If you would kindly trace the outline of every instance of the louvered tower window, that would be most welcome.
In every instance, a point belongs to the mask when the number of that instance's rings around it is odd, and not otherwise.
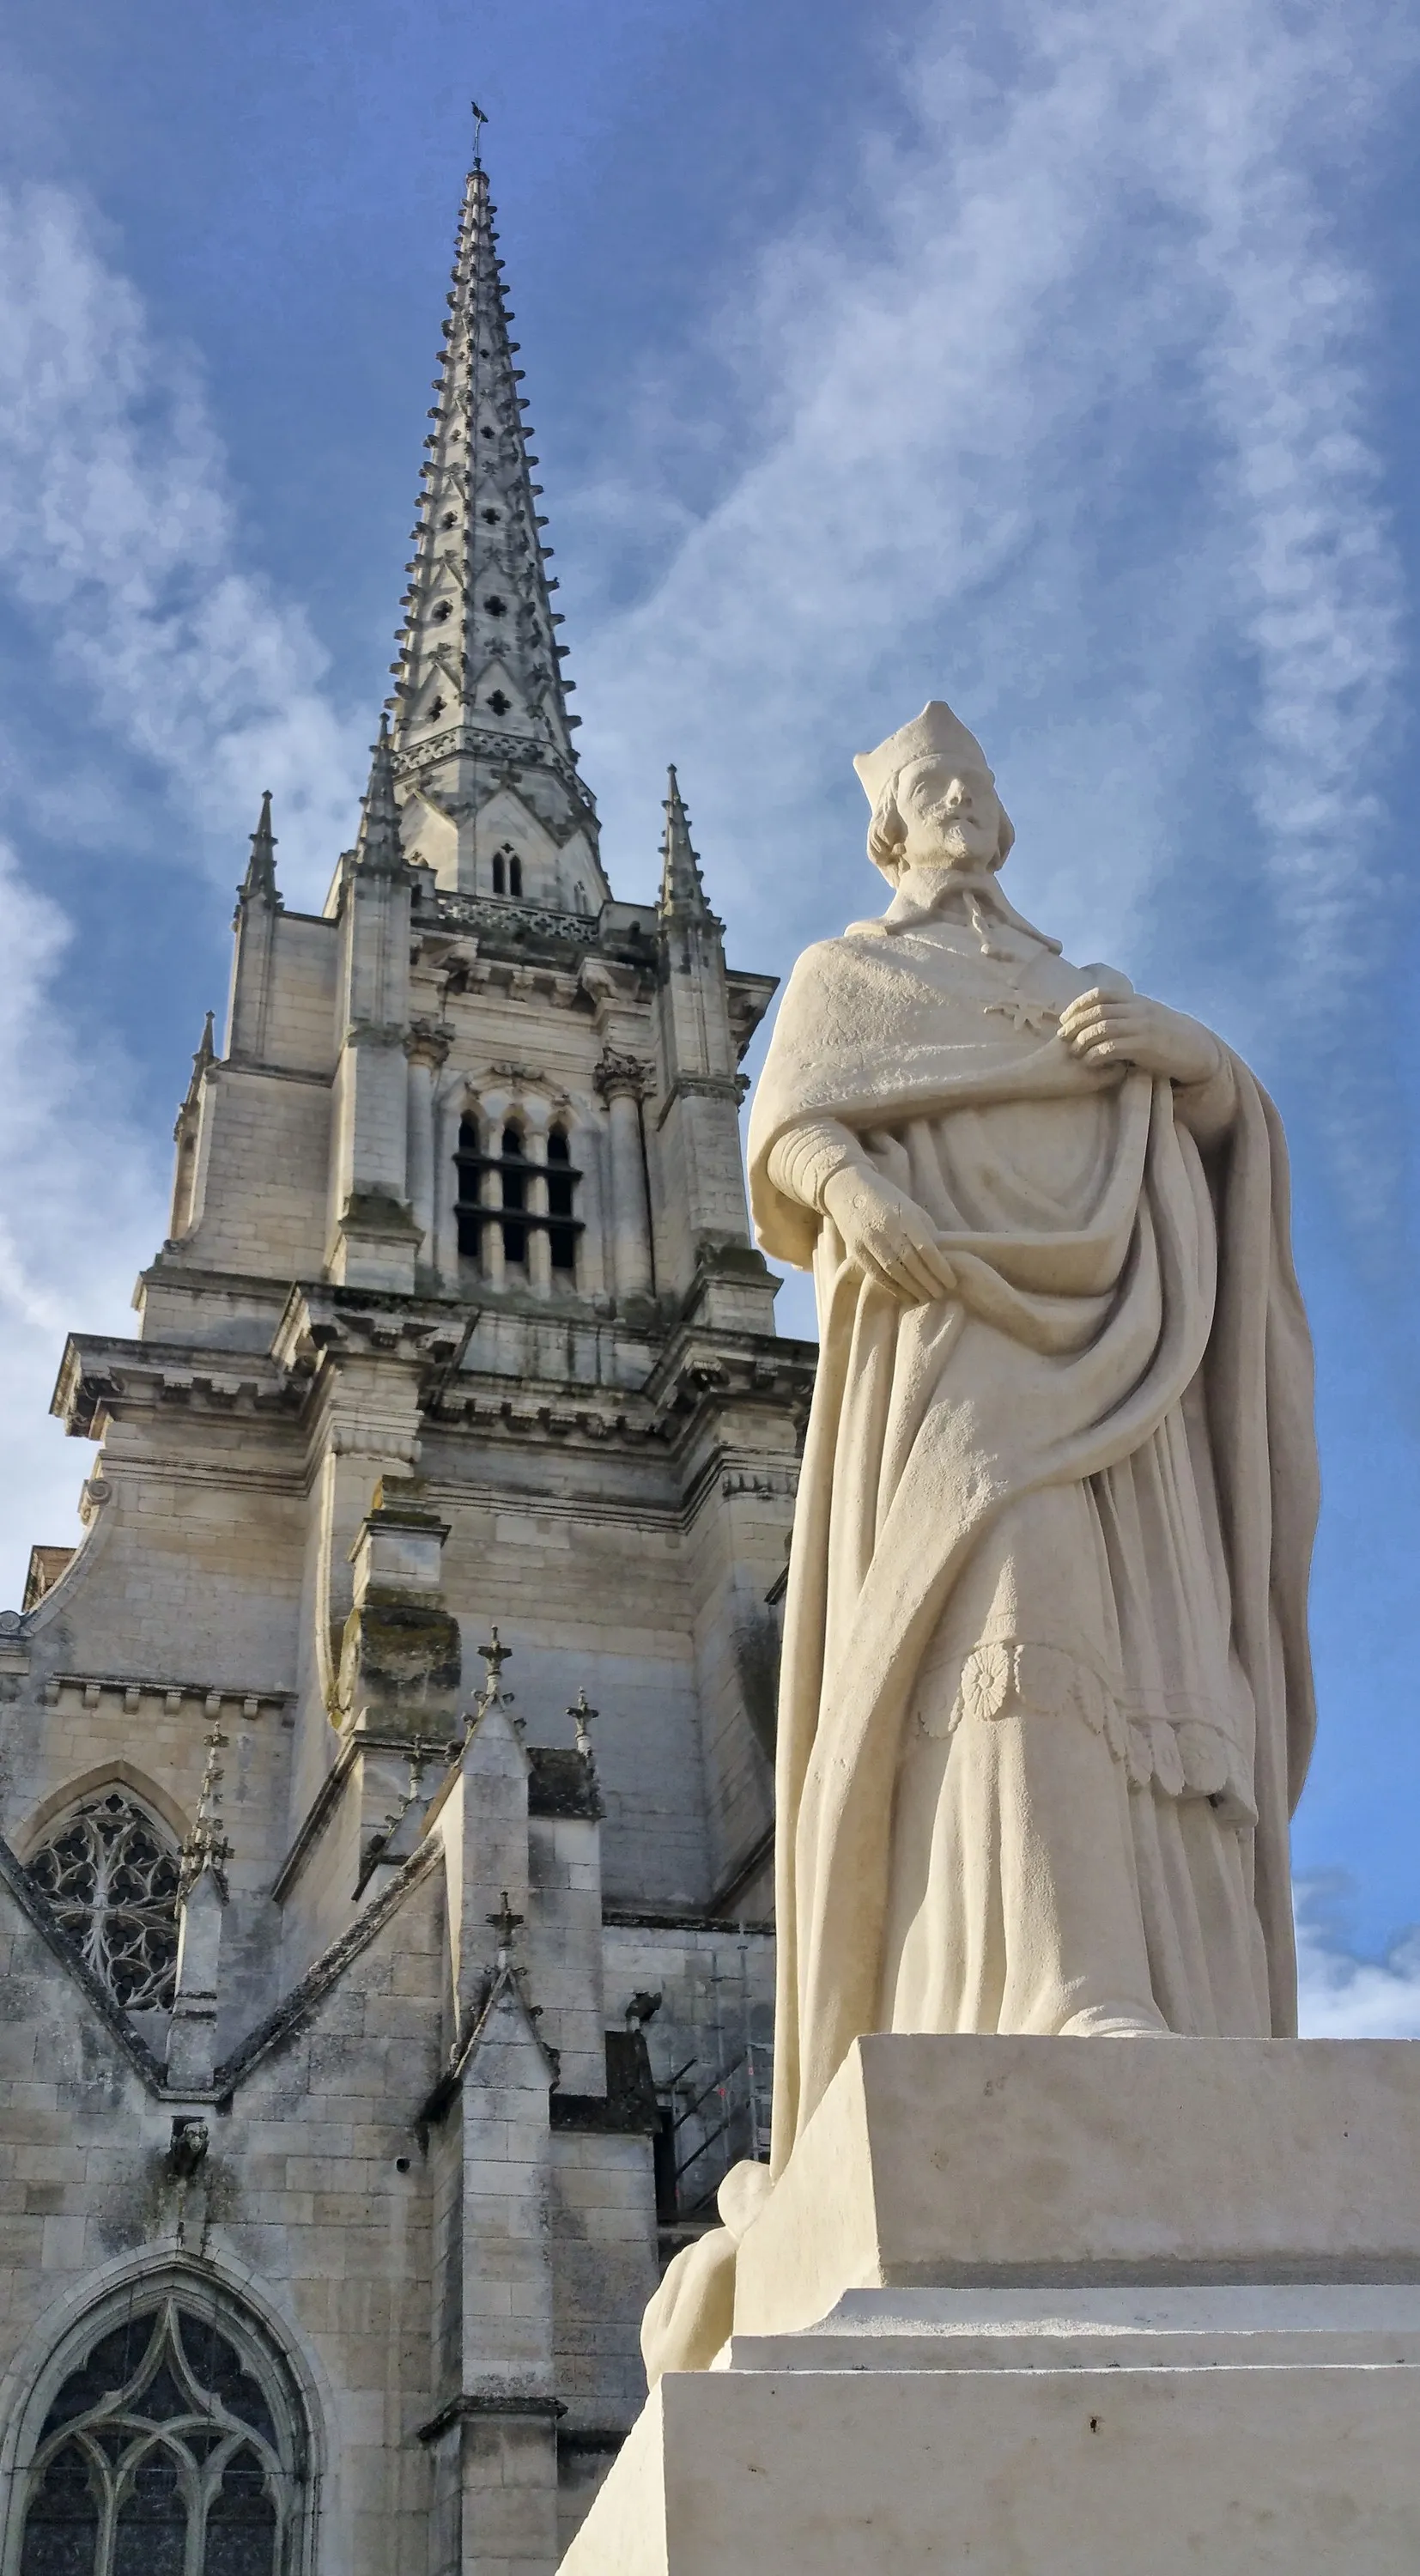
[[[459,1178],[457,1221],[460,1256],[477,1263],[484,1277],[494,1272],[490,1238],[496,1233],[503,1270],[524,1279],[537,1267],[530,1257],[532,1239],[542,1232],[547,1236],[551,1277],[565,1286],[575,1282],[578,1240],[584,1227],[576,1212],[576,1194],[582,1175],[572,1162],[569,1138],[560,1124],[549,1130],[545,1163],[528,1155],[523,1131],[510,1122],[496,1132],[497,1152],[483,1151],[477,1118],[468,1115],[461,1123],[456,1160]]]
[[[125,2012],[171,2008],[178,1939],[176,1909],[180,1855],[161,1827],[123,1792],[115,1789],[84,1803],[54,1828],[29,1861],[30,1873],[78,1949]]]
[[[23,2517],[16,2576],[296,2576],[305,2485],[305,2450],[296,2402],[283,2373],[239,2323],[223,2314],[220,2324],[180,2295],[154,2301],[151,2294],[96,2337],[50,2402],[17,2503]]]
[[[575,1278],[578,1227],[575,1222],[575,1195],[578,1176],[572,1169],[569,1139],[561,1126],[554,1126],[549,1133],[547,1143],[547,1190],[548,1228],[553,1272],[567,1279]]]

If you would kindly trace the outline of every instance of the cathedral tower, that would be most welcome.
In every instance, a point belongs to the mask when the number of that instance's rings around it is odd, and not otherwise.
[[[739,1064],[774,982],[730,967],[672,771],[656,905],[616,899],[580,764],[485,173],[464,194],[394,679],[357,828],[318,915],[285,906],[271,799],[263,799],[239,896],[226,1034],[205,1033],[178,1118],[171,1233],[139,1283],[137,1337],[73,1337],[53,1400],[70,1433],[97,1443],[78,1551],[36,1548],[23,1612],[0,1616],[0,1940],[11,1958],[0,2106],[15,2236],[0,2338],[11,2565],[22,2576],[111,2576],[140,2549],[205,2576],[549,2571],[641,2397],[635,2328],[659,2258],[703,2222],[726,2162],[765,2150],[775,1619],[813,1351],[774,1335],[774,1282],[749,1238],[738,1140]]]

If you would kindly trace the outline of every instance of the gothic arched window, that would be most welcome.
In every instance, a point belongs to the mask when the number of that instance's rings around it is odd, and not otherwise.
[[[296,2576],[306,2466],[299,2407],[284,2372],[243,2321],[223,2312],[219,2322],[180,2293],[143,2300],[140,2293],[119,2322],[103,2326],[54,2394],[34,2446],[20,2501],[23,2521],[16,2576]]]
[[[575,1281],[577,1241],[584,1227],[575,1213],[576,1187],[582,1176],[573,1166],[566,1128],[556,1125],[549,1129],[545,1163],[529,1155],[524,1130],[511,1120],[497,1128],[483,1148],[478,1120],[471,1113],[461,1121],[456,1162],[459,1178],[456,1212],[460,1255],[478,1262],[483,1274],[498,1276],[497,1258],[490,1260],[490,1234],[501,1244],[503,1270],[529,1271],[529,1239],[542,1230],[547,1234],[552,1274],[565,1283]]]
[[[507,891],[507,874],[505,854],[501,851],[494,853],[492,861],[492,881],[494,894],[502,897]]]
[[[176,1912],[180,1855],[156,1820],[123,1792],[115,1788],[87,1800],[53,1828],[29,1861],[30,1876],[47,1898],[61,1926],[125,2012],[171,2008],[178,1939]]]

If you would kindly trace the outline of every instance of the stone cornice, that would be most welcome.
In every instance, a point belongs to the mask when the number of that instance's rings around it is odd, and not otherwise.
[[[175,1680],[163,1677],[65,1672],[52,1673],[44,1684],[43,1695],[46,1706],[58,1705],[65,1690],[77,1691],[85,1708],[97,1707],[105,1697],[120,1699],[126,1714],[140,1713],[143,1699],[163,1699],[168,1714],[176,1714],[186,1701],[200,1701],[209,1719],[217,1719],[224,1713],[239,1713],[248,1720],[256,1720],[264,1709],[280,1715],[295,1694],[288,1688],[235,1683],[213,1684],[203,1680]]]
[[[323,1282],[293,1284],[272,1340],[272,1360],[278,1366],[310,1378],[328,1354],[390,1359],[424,1368],[445,1366],[466,1333],[467,1312],[452,1301],[428,1302],[393,1291],[373,1290]]]
[[[668,1088],[656,1121],[658,1130],[663,1127],[677,1101],[684,1098],[703,1098],[722,1102],[737,1112],[750,1087],[750,1077],[741,1074],[721,1075],[681,1072],[676,1075]]]
[[[100,1413],[151,1411],[170,1405],[217,1417],[292,1417],[300,1410],[301,1391],[269,1357],[193,1345],[82,1335],[68,1338],[49,1408],[73,1435],[92,1436]]]

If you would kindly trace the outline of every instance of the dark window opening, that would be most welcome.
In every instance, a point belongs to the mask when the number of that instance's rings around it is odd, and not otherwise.
[[[582,1175],[571,1163],[569,1138],[561,1126],[549,1131],[546,1163],[529,1158],[520,1128],[509,1123],[499,1131],[496,1152],[482,1150],[477,1118],[469,1115],[461,1121],[456,1159],[459,1181],[456,1214],[459,1254],[488,1270],[486,1239],[489,1228],[499,1229],[505,1265],[526,1269],[530,1240],[540,1231],[548,1237],[551,1273],[565,1285],[575,1281],[577,1240],[585,1228],[574,1212],[576,1187]]]
[[[499,594],[491,594],[486,597],[484,604],[488,615],[496,619],[503,617],[506,613],[506,602]]]
[[[521,860],[519,856],[510,852],[508,858],[509,894],[515,898],[521,898],[523,891],[523,881]]]
[[[501,689],[495,689],[490,695],[487,703],[494,713],[501,716],[509,712],[511,701]]]
[[[495,895],[503,896],[507,893],[505,856],[502,852],[494,853],[492,861],[492,882]]]
[[[444,513],[441,524],[445,529],[454,528],[457,524],[457,513],[453,511]]]
[[[547,1150],[547,1198],[548,1230],[553,1271],[570,1277],[575,1274],[577,1229],[573,1223],[575,1183],[570,1166],[570,1145],[564,1129],[555,1127],[549,1131]]]
[[[527,1226],[518,1220],[527,1209],[527,1174],[523,1154],[523,1140],[517,1128],[507,1126],[501,1135],[501,1156],[502,1208],[517,1215],[505,1214],[502,1225],[505,1261],[511,1264],[524,1265],[527,1255]]]
[[[446,622],[452,614],[452,604],[447,600],[442,600],[433,608],[432,615],[434,622]]]
[[[499,521],[499,514],[495,509],[485,508],[481,514],[486,525],[493,526],[497,525]]]
[[[479,1204],[479,1177],[484,1164],[477,1122],[465,1117],[460,1124],[457,1161],[459,1180],[459,1195],[456,1212],[459,1256],[478,1260],[482,1248],[482,1219]]]
[[[652,2140],[654,2185],[657,2221],[663,2225],[674,2223],[678,2215],[678,2192],[676,2162],[676,2142],[671,2109],[661,2108],[657,2129]]]

